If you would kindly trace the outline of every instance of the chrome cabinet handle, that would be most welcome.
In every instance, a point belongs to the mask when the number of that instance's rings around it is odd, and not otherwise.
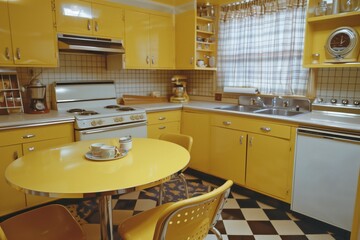
[[[151,64],[155,64],[154,57],[152,56],[151,60]]]
[[[190,64],[192,65],[194,61],[194,57],[191,57],[190,60]]]
[[[146,63],[149,64],[149,56],[147,56],[146,59]]]
[[[15,151],[13,154],[13,160],[15,160],[19,157],[18,152],[19,151]]]
[[[231,125],[232,122],[230,121],[223,121],[223,125],[227,126]]]
[[[252,146],[253,145],[253,141],[254,137],[250,137],[249,141],[249,145]]]
[[[241,145],[243,144],[243,140],[244,136],[240,136],[240,137],[239,141]]]
[[[87,28],[90,32],[91,28],[91,24],[90,20],[88,20],[87,24]]]
[[[30,151],[34,151],[35,149],[35,147],[29,147],[28,150]]]
[[[166,129],[166,126],[161,126],[157,129],[161,130]]]
[[[27,139],[35,137],[37,135],[32,134],[28,134],[21,137],[24,139]]]
[[[269,127],[261,127],[260,130],[262,130],[264,132],[270,132],[271,130],[271,128]]]
[[[159,120],[165,120],[167,118],[162,116],[157,119]]]
[[[21,58],[21,53],[20,48],[16,48],[16,56],[19,61]]]
[[[5,55],[6,59],[10,60],[10,54],[9,47],[6,47],[5,50]]]
[[[96,20],[95,22],[95,31],[98,32],[99,28],[98,22]]]

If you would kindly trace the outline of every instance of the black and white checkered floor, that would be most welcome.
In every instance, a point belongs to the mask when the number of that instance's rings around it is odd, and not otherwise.
[[[232,192],[221,215],[221,218],[216,227],[222,234],[224,240],[318,240],[345,240],[349,238],[347,237],[332,233],[323,225],[297,218],[289,211],[278,209],[254,199]],[[114,238],[117,240],[121,239],[116,232],[117,226],[125,219],[135,214],[152,208],[156,206],[157,202],[142,191],[120,196],[113,200],[113,212]],[[98,214],[96,213],[86,219],[87,223],[82,224],[83,228],[86,233],[89,240],[99,240],[99,235]],[[209,234],[205,240],[216,240],[215,235]],[[210,185],[212,184],[202,181],[204,185]]]

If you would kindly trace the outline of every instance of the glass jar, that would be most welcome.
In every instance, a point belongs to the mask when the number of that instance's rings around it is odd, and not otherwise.
[[[359,0],[341,0],[341,7],[340,5],[341,12],[348,12],[355,11],[359,9]]]
[[[321,1],[323,2],[320,2],[318,7],[315,8],[315,16],[322,16],[326,15],[327,9],[327,2],[325,1]]]

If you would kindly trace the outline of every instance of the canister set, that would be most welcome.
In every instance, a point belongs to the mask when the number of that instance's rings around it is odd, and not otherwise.
[[[359,0],[329,0],[327,1],[321,1],[317,7],[315,9],[315,13],[314,11],[315,16],[321,16],[335,14],[346,12],[359,11],[360,7]]]

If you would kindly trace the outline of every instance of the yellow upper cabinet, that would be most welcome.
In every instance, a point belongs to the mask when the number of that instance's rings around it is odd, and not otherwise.
[[[124,24],[123,9],[112,5],[107,5],[78,0],[56,0],[56,19],[57,31],[63,33],[110,38],[122,39],[124,36]]]
[[[57,66],[58,62],[57,53],[57,48],[56,33],[54,27],[52,5],[52,1],[28,1],[24,0],[10,1],[0,0],[0,35],[1,39],[0,44],[0,66],[35,66],[52,67]]]
[[[171,16],[148,14],[148,13],[130,10],[125,10],[125,37],[126,59],[126,68],[135,69],[148,69],[152,68],[161,69],[173,69],[175,61],[174,52],[174,27],[173,20]]]

